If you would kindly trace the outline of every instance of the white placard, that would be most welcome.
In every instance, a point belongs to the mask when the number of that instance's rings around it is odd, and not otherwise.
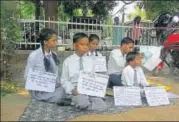
[[[47,72],[43,72],[35,69],[29,69],[29,70],[28,74],[25,88],[28,90],[35,90],[39,91],[52,92],[55,90],[56,81],[57,77],[57,75],[52,73]]]
[[[144,89],[148,105],[151,106],[155,106],[166,105],[170,104],[167,94],[167,93],[164,87],[145,87]]]
[[[153,46],[140,46],[140,52],[143,52],[145,56],[144,57],[142,61],[143,66],[149,70],[150,71],[152,71],[161,61],[160,57],[161,47]]]
[[[116,106],[141,106],[142,104],[141,96],[140,91],[142,90],[138,87],[121,87],[115,86],[114,88],[113,86],[114,97],[114,101]]]
[[[93,56],[94,67],[94,71],[97,72],[106,72],[107,71],[106,62],[106,57],[104,56]]]
[[[108,82],[109,76],[107,75],[99,74],[95,73],[91,73],[83,71],[80,71],[78,82],[77,88],[78,92],[78,93],[87,95],[91,96],[104,97],[106,93],[106,90]]]
[[[174,99],[179,98],[179,95],[171,92],[167,92],[167,95],[169,99]]]

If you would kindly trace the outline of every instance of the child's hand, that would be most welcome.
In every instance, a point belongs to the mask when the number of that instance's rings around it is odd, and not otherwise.
[[[60,87],[60,83],[56,82],[56,84],[55,88],[56,88]]]
[[[78,93],[77,89],[76,88],[72,90],[72,94],[75,95],[79,94]]]

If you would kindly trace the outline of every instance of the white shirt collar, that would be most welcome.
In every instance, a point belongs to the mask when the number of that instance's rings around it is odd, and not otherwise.
[[[49,56],[47,55],[52,56],[52,52],[51,51],[49,52],[44,51],[45,55],[45,56]]]
[[[80,58],[81,57],[77,55],[75,51],[74,54],[73,54],[76,59],[79,60]],[[83,57],[87,56],[85,54],[82,56],[82,60],[83,58]]]
[[[52,51],[50,49],[50,52],[46,52],[44,49],[44,56],[49,56],[47,55],[52,56]],[[40,45],[40,49],[42,52],[43,55],[42,47]]]

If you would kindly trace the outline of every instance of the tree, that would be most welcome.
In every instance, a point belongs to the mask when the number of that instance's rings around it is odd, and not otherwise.
[[[67,14],[69,16],[73,16],[76,12],[82,14],[80,13],[81,11],[83,16],[94,16],[99,18],[102,19],[106,18],[109,13],[117,4],[117,2],[115,1],[97,0],[41,0],[43,1],[37,0],[30,0],[31,2],[35,4],[36,9],[35,10],[36,12],[35,16],[39,15],[36,13],[39,13],[37,7],[39,8],[39,2],[42,8],[43,7],[44,7],[45,13],[45,19],[48,20],[49,20],[50,17],[50,20],[57,20],[58,16],[57,18],[59,7],[63,6],[63,12]],[[29,12],[33,10],[32,8]],[[30,1],[25,1],[28,2]]]
[[[34,3],[30,1],[19,1],[20,7],[20,12],[19,10],[20,14],[20,18],[27,19],[34,17],[35,17],[35,13],[36,7]]]
[[[67,13],[69,16],[73,16],[73,11],[79,9],[81,9],[84,17],[85,16],[91,11],[91,15],[92,14],[96,17],[101,18],[99,19],[106,18],[109,13],[117,4],[117,2],[115,1],[99,0],[87,0],[89,1],[85,0],[65,0],[67,1],[60,0],[59,3],[60,5],[61,3],[64,7],[64,13]]]
[[[135,6],[135,11],[129,14],[128,13],[128,18],[131,20],[133,20],[136,16],[140,16],[142,20],[146,20],[147,18],[146,11],[143,9],[141,9],[137,6]]]
[[[45,16],[45,20],[56,21],[57,20],[57,16],[58,4],[57,5],[58,1],[56,0],[51,1],[53,0],[45,0],[42,2],[44,2]],[[48,23],[50,24],[46,25],[47,26],[50,28],[53,28],[55,31],[57,28],[57,27],[55,23]]]
[[[175,12],[179,11],[179,4],[178,0],[174,0],[170,1],[166,0],[161,1],[157,0],[159,1],[144,0],[146,1],[139,1],[138,4],[139,8],[144,8],[146,11],[147,19],[149,19],[154,20],[160,13],[160,12],[164,11]]]
[[[10,53],[14,51],[14,50],[12,43],[12,42],[17,41],[19,41],[21,36],[20,35],[20,28],[18,23],[18,19],[20,15],[19,16],[19,11],[18,2],[16,1],[1,1],[1,42],[0,40],[1,44],[0,43],[1,47],[1,52],[3,52]]]
[[[104,18],[104,20],[107,16],[108,17],[110,11],[114,9],[113,8],[117,5],[117,2],[115,1],[101,0],[100,0],[96,3],[95,3],[93,7],[91,7],[92,13],[96,15],[96,17],[100,18],[100,19]]]

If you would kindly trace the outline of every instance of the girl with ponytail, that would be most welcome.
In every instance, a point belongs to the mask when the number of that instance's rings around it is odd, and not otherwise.
[[[52,51],[51,50],[51,49],[56,47],[57,34],[56,33],[54,30],[47,28],[45,28],[41,30],[38,40],[39,40],[41,45],[40,48],[34,51],[29,55],[26,68],[24,77],[26,82],[27,78],[28,72],[30,68],[32,69],[36,69],[45,72],[50,72],[56,74],[57,76],[56,88],[54,92],[49,93],[49,92],[36,91],[30,90],[29,91],[32,97],[33,98],[39,100],[47,101],[48,102],[61,103],[65,95],[64,89],[60,86],[60,81],[58,69],[59,61],[56,53]]]

